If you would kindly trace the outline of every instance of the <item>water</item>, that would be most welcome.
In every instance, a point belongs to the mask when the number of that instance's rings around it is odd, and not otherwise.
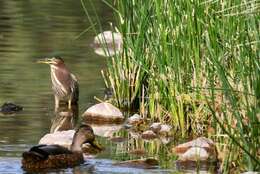
[[[79,116],[90,106],[95,103],[94,96],[102,99],[104,95],[104,85],[100,70],[106,68],[106,59],[95,54],[90,45],[93,41],[95,34],[91,29],[79,38],[78,37],[80,33],[90,26],[79,1],[71,0],[56,1],[50,0],[39,1],[39,0],[22,1],[16,0],[0,1],[0,106],[5,102],[10,101],[24,107],[23,111],[17,113],[12,115],[0,115],[0,173],[25,173],[21,167],[21,154],[32,146],[38,143],[39,139],[48,132],[55,129],[56,125],[51,126],[52,121],[57,114],[54,114],[54,99],[52,94],[49,67],[45,65],[35,63],[39,58],[48,57],[55,55],[59,55],[63,57],[70,70],[76,75],[79,80],[80,86],[80,97],[78,109]],[[105,147],[104,151],[92,158],[86,160],[84,164],[73,168],[65,169],[52,170],[46,173],[74,173],[78,174],[93,173],[172,173],[176,172],[173,161],[177,158],[170,153],[171,146],[162,143],[168,141],[157,139],[149,142],[141,139],[138,134],[125,130],[122,125],[92,125],[94,130],[100,144]],[[160,165],[155,169],[141,169],[116,166],[115,162],[142,158],[153,157],[159,159]],[[111,9],[105,5],[100,1],[92,1],[97,9],[96,11],[104,30],[110,29],[108,22],[112,22],[112,16]],[[140,156],[128,153],[134,150],[141,150],[145,150],[146,153]],[[120,142],[113,142],[110,137],[124,137],[126,141]],[[90,16],[94,18],[95,14],[93,10],[89,8]]]

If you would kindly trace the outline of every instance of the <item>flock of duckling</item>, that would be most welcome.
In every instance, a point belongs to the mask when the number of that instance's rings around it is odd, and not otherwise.
[[[72,167],[80,164],[84,162],[84,159],[81,146],[85,143],[89,143],[93,147],[99,149],[99,148],[95,143],[95,136],[92,128],[88,125],[82,124],[76,131],[73,137],[72,143],[69,149],[57,144],[54,139],[53,144],[49,145],[45,144],[41,144],[34,146],[27,151],[22,154],[22,168],[27,171],[37,171],[45,169],[58,168],[63,168]],[[78,100],[78,85],[74,75],[69,72],[65,66],[64,61],[60,58],[55,58],[50,59],[45,59],[45,61],[39,61],[39,63],[46,63],[50,65],[51,69],[51,75],[53,88],[55,99],[55,111],[59,104],[59,101],[68,101],[68,108],[71,109],[71,101]],[[65,85],[69,83],[75,86],[68,87],[63,85]],[[73,91],[73,89],[77,89],[77,91]],[[71,83],[67,80],[72,80]],[[70,89],[67,91],[63,89]],[[59,95],[62,93],[63,96]],[[59,69],[61,67],[64,69]],[[61,77],[66,76],[68,77]]]

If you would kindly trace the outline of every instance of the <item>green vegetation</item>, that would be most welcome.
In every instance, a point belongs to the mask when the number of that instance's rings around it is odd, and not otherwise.
[[[233,1],[202,0],[198,1],[167,1],[156,0],[146,1],[129,0],[125,1],[114,1],[114,5],[104,0],[114,10],[117,21],[116,27],[123,36],[124,45],[122,54],[115,56],[108,61],[108,70],[103,74],[107,86],[113,89],[114,95],[113,101],[121,108],[136,109],[145,117],[164,122],[172,123],[176,132],[179,131],[182,137],[190,135],[208,135],[217,142],[222,162],[222,170],[228,173],[233,170],[260,170],[259,144],[260,140],[260,112],[260,54],[259,50],[260,46],[260,18],[259,11],[260,3],[254,0],[246,1],[239,0]]]

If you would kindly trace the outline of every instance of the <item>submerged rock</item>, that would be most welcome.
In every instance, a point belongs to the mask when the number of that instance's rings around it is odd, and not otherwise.
[[[189,148],[194,147],[198,147],[203,148],[210,152],[215,152],[216,149],[215,148],[214,142],[210,139],[204,137],[200,137],[196,139],[188,142],[186,143],[181,144],[177,146],[172,149],[173,151],[174,152],[178,154],[182,154],[186,152]]]
[[[144,131],[141,135],[141,136],[143,139],[147,139],[148,140],[157,138],[157,135],[151,130],[146,130],[148,131]]]
[[[124,127],[126,129],[130,129],[134,126],[129,124],[124,124],[123,128]]]
[[[188,160],[193,161],[203,161],[208,159],[209,158],[209,154],[204,148],[198,147],[193,147],[189,148],[185,153],[179,155],[179,160],[186,161]]]
[[[10,114],[21,111],[22,109],[23,111],[23,107],[20,106],[10,102],[7,102],[3,104],[0,108],[0,112],[4,114]]]
[[[121,143],[127,141],[127,138],[123,137],[116,136],[118,137],[111,137],[109,140],[115,143]]]
[[[138,114],[134,114],[134,115],[128,118],[127,120],[127,124],[132,125],[138,125],[144,122],[144,119]]]
[[[179,161],[217,161],[217,153],[216,148],[212,140],[204,137],[200,137],[196,139],[186,143],[181,144],[173,148],[173,152],[175,152],[179,157]]]
[[[121,123],[124,119],[122,112],[117,108],[111,104],[109,103],[103,102],[90,107],[84,112],[83,117],[85,121],[97,123]]]
[[[143,149],[132,149],[134,150],[130,150],[129,153],[130,154],[138,156],[143,156],[147,154],[145,150]]]
[[[161,127],[158,133],[160,134],[158,135],[165,136],[170,136],[171,134],[172,126],[165,124],[163,124],[159,127]]]
[[[159,135],[159,136],[163,136],[167,137],[172,135],[171,130],[172,130],[172,126],[165,124],[159,123],[161,122],[158,122],[151,124],[150,129],[151,130],[155,133]]]
[[[161,131],[161,125],[163,125],[159,122],[158,122],[151,124],[150,129],[155,133],[159,133],[160,129]]]
[[[112,56],[116,55],[114,54],[119,54],[122,50],[123,46],[123,42],[122,35],[119,33],[114,32],[110,31],[104,31],[104,32],[97,35],[94,39],[93,46],[96,54],[107,57]]]
[[[114,163],[114,165],[124,167],[140,168],[143,169],[153,169],[157,167],[159,163],[158,160],[151,158],[147,158],[147,159],[131,160],[125,161]]]
[[[139,139],[141,136],[140,132],[132,129],[133,130],[129,130],[129,135],[130,133],[131,138]]]
[[[122,124],[89,124],[92,128],[94,132],[94,134],[102,137],[112,137],[114,133],[115,133],[121,130],[123,126]]]

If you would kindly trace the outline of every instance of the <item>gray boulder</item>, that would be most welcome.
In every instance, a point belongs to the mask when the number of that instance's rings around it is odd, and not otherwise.
[[[127,120],[127,124],[132,125],[138,125],[144,122],[144,119],[138,114],[134,114],[134,115],[128,118]]]
[[[104,102],[102,103],[97,104],[93,106],[92,106],[86,110],[82,116],[85,121],[95,123],[121,123],[124,119],[122,112],[117,108],[111,104],[109,103]]]
[[[157,138],[157,135],[151,130],[146,130],[148,131],[144,131],[141,135],[141,137],[144,139],[148,139],[146,140]]]
[[[94,49],[96,54],[107,57],[113,56],[122,52],[123,44],[122,34],[110,31],[104,31],[96,36],[94,39],[93,46]]]
[[[204,161],[208,160],[215,161],[217,160],[217,153],[215,145],[212,140],[204,137],[200,137],[196,139],[188,142],[186,143],[181,144],[177,146],[172,149],[174,153],[175,153],[179,156],[179,160],[184,161]]]

